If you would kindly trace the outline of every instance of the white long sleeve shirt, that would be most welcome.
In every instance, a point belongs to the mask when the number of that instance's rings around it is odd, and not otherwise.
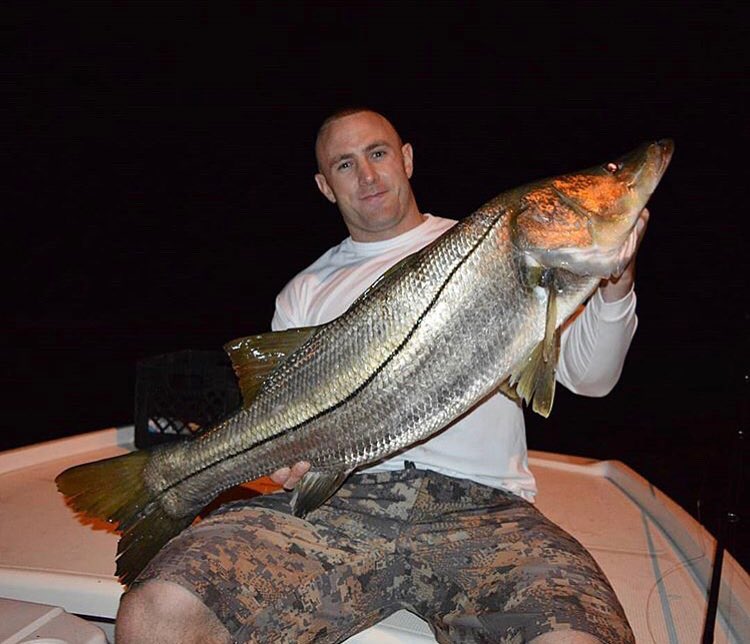
[[[532,501],[537,489],[528,465],[524,420],[521,408],[501,394],[495,394],[446,428],[429,439],[375,464],[363,471],[383,471],[403,469],[407,459],[418,468],[434,470],[453,477],[469,479],[492,487],[505,489]],[[315,262],[292,279],[278,295],[272,326],[274,330],[323,324],[343,314],[360,294],[390,267],[408,255],[424,247],[455,224],[455,220],[426,215],[426,220],[418,226],[392,239],[374,242],[357,242],[349,237],[325,253]],[[557,380],[575,393],[591,396],[604,396],[616,384],[637,325],[634,291],[617,302],[604,302],[597,289],[583,311],[562,334]]]

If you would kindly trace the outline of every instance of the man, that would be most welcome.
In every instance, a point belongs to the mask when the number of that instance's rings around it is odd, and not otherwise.
[[[272,642],[341,641],[403,607],[428,619],[440,642],[633,642],[633,637],[612,589],[588,553],[577,542],[533,509],[534,479],[528,468],[522,412],[515,404],[497,394],[435,437],[352,476],[335,496],[303,520],[289,515],[289,493],[264,496],[248,504],[231,504],[177,537],[158,554],[123,599],[117,625],[117,642]],[[413,168],[413,152],[384,116],[366,109],[336,113],[322,124],[316,144],[318,189],[339,208],[350,235],[290,282],[278,297],[273,329],[321,324],[338,316],[385,270],[447,230],[456,222],[420,213],[409,183]],[[604,396],[617,381],[636,325],[632,262],[616,282],[603,284],[563,337],[557,378],[574,392]],[[275,480],[291,490],[310,466],[299,462],[275,473]],[[645,210],[627,252],[633,255],[648,216]]]

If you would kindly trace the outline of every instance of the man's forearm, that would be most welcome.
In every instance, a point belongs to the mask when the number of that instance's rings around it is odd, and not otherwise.
[[[637,325],[635,293],[628,291],[624,297],[610,302],[605,302],[602,288],[591,299],[583,312],[564,333],[557,373],[558,380],[574,393],[590,396],[602,396],[607,394],[614,386],[619,378],[625,358]]]

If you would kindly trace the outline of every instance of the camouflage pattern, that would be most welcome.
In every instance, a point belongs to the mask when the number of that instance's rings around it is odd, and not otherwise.
[[[329,501],[303,519],[290,515],[289,493],[274,494],[229,504],[174,538],[146,568],[136,583],[152,579],[175,582],[195,593],[218,617],[236,642],[340,642],[404,607],[428,620],[439,642],[497,642],[519,644],[549,631],[571,629],[590,633],[608,644],[635,642],[620,604],[601,570],[581,545],[519,496],[429,471],[407,469],[402,471],[353,475]]]

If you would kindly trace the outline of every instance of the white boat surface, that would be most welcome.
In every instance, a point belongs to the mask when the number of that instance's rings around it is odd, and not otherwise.
[[[704,624],[716,540],[682,508],[623,463],[531,451],[529,460],[540,490],[536,503],[541,511],[577,538],[593,555],[614,586],[639,643],[693,644],[701,641]],[[105,523],[82,523],[66,504],[53,483],[56,476],[70,466],[133,450],[133,427],[107,429],[12,450],[0,454],[0,598],[60,607],[102,628],[110,642],[114,642],[113,623],[123,588],[113,574],[118,535]],[[716,643],[750,643],[750,577],[730,554],[725,552],[714,639]],[[427,624],[407,611],[401,611],[348,641],[354,644],[435,642]]]

